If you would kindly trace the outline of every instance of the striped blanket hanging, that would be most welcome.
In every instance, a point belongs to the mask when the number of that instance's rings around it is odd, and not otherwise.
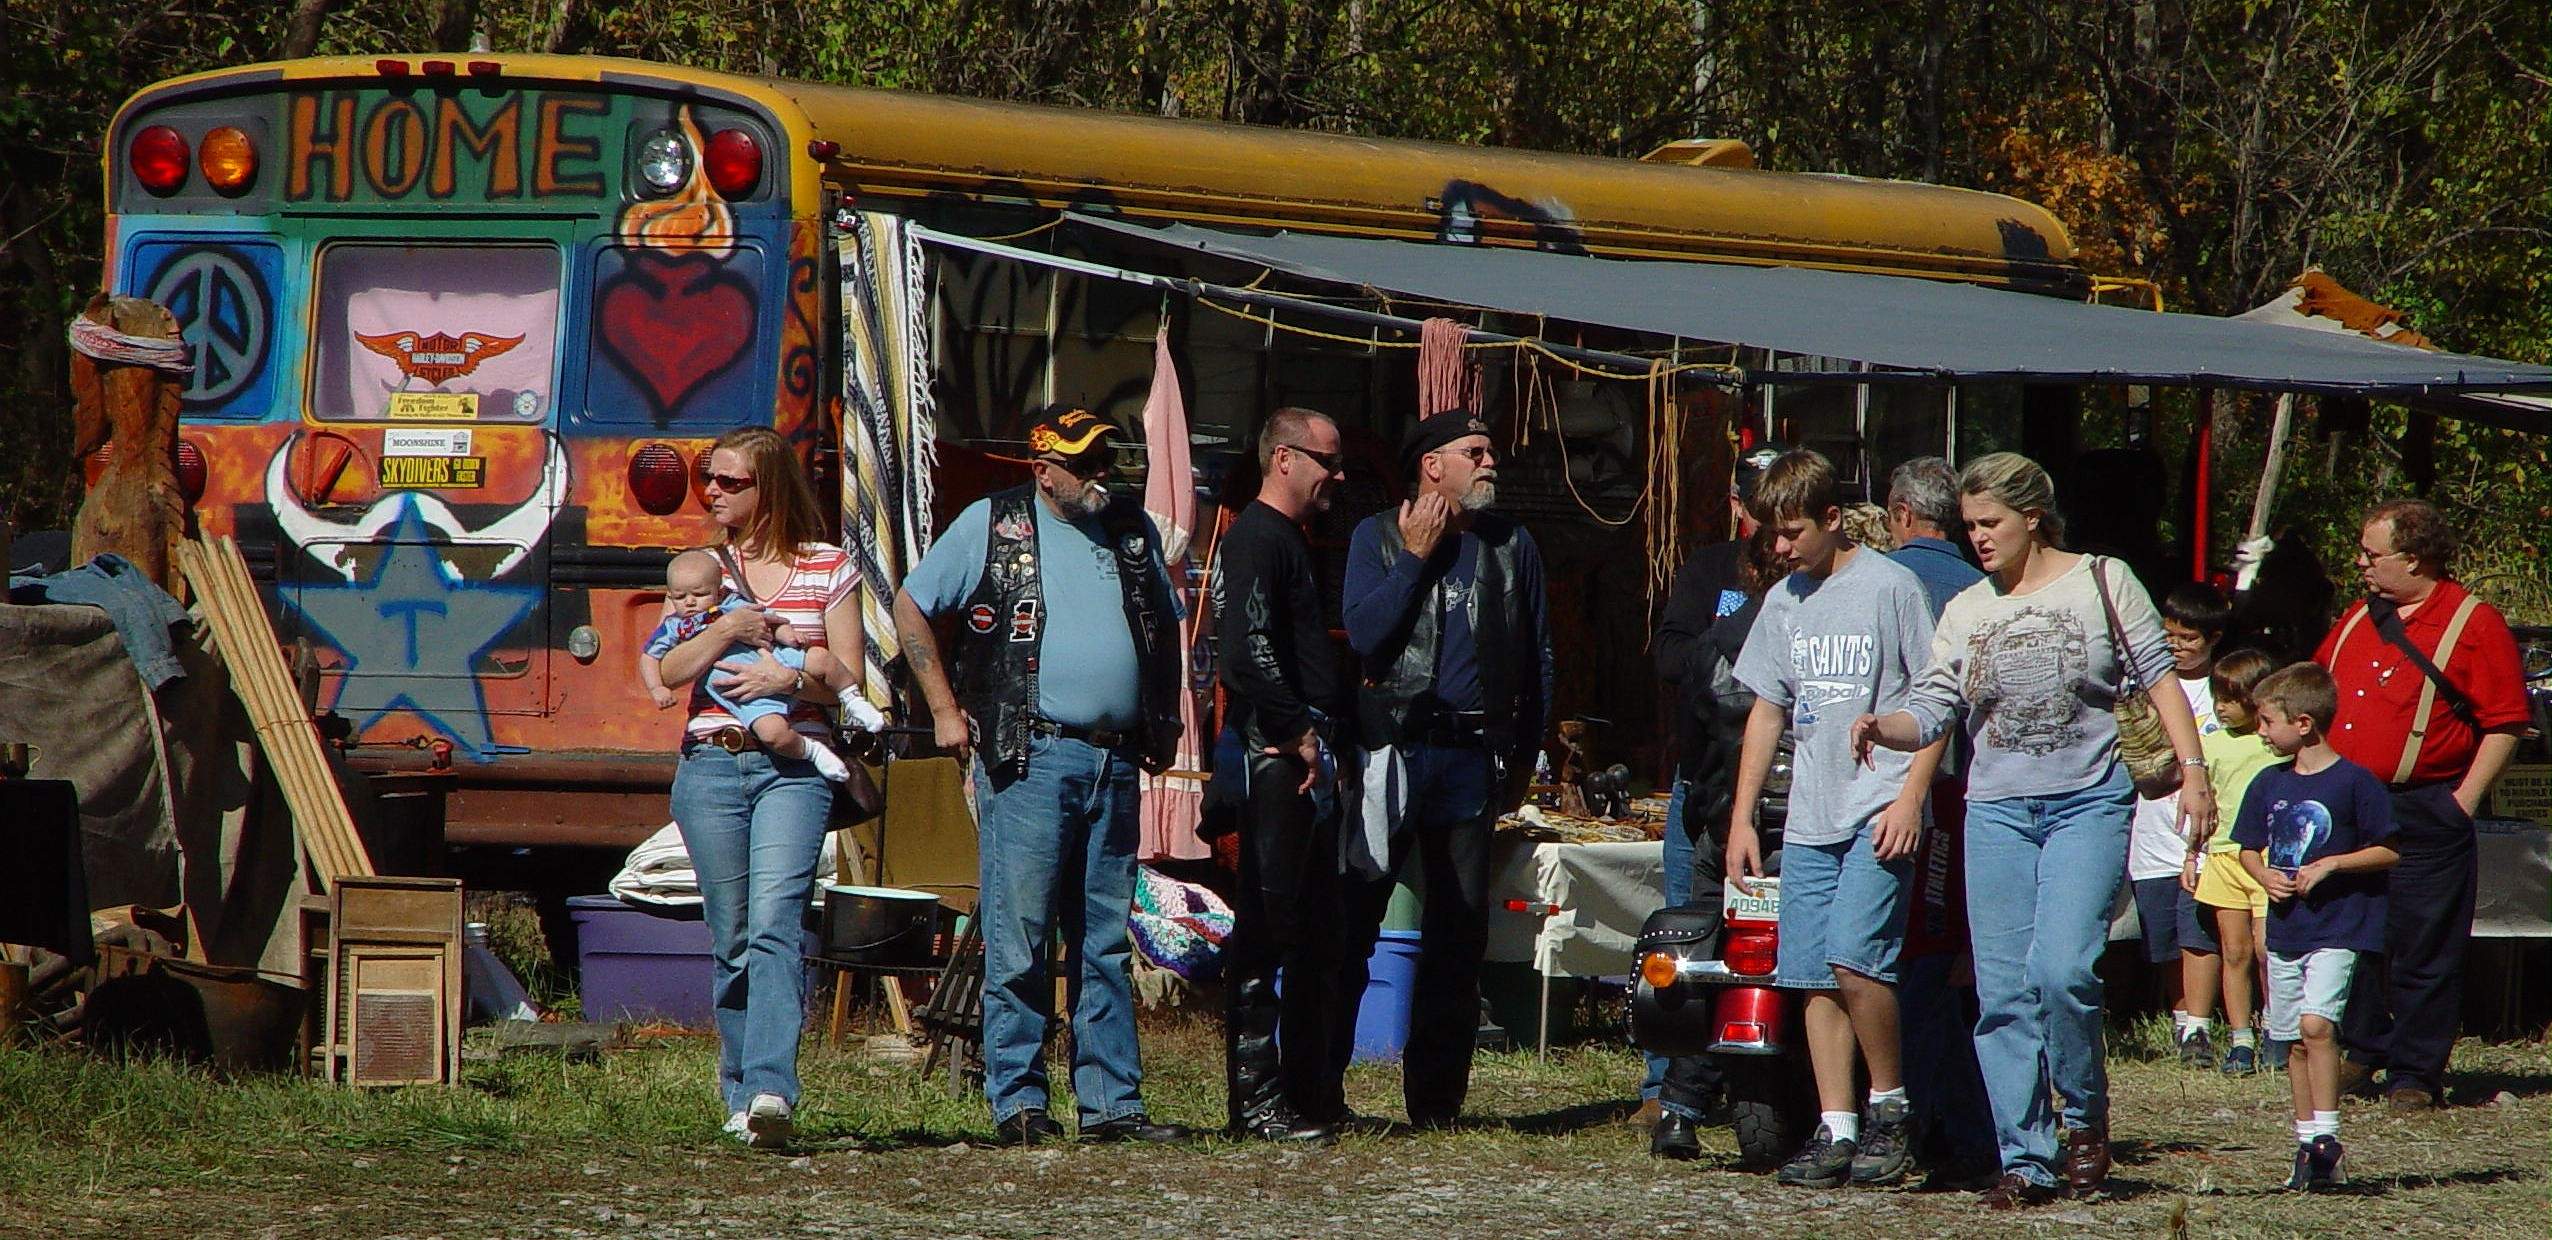
[[[844,332],[841,418],[843,542],[862,572],[861,613],[866,652],[865,687],[871,702],[884,708],[890,697],[886,667],[900,654],[890,607],[904,567],[918,560],[929,546],[936,425],[930,390],[928,313],[922,245],[900,217],[882,213],[844,211],[838,219],[838,252]]]

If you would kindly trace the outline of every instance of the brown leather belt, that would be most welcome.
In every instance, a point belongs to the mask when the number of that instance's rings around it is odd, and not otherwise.
[[[1079,741],[1103,749],[1119,749],[1133,738],[1126,731],[1061,724],[1041,717],[1032,717],[1028,726],[1032,732]]]

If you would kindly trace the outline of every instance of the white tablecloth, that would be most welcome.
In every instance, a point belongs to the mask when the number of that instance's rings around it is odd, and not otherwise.
[[[1494,846],[1489,898],[1487,960],[1530,963],[1540,972],[1580,977],[1622,976],[1632,972],[1634,943],[1645,919],[1663,904],[1662,846],[1660,842],[1580,844],[1528,841],[1512,833],[1501,833]],[[1509,899],[1556,905],[1562,911],[1548,917],[1505,909]]]

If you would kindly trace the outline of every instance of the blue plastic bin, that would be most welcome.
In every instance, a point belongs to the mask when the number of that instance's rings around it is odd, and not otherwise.
[[[1402,1057],[1408,1036],[1420,938],[1418,930],[1383,930],[1369,959],[1369,980],[1362,998],[1356,1021],[1353,1060],[1358,1061],[1396,1061]]]
[[[571,897],[567,903],[570,919],[576,928],[583,1015],[590,1022],[660,1022],[701,1029],[714,1028],[711,943],[708,929],[695,912],[688,918],[663,916],[608,895]],[[805,951],[812,953],[819,944],[816,934],[808,932]]]

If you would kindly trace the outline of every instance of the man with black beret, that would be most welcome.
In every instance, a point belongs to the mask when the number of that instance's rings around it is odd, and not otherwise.
[[[1552,672],[1542,560],[1530,534],[1495,512],[1498,453],[1482,420],[1456,409],[1424,417],[1403,442],[1400,460],[1414,481],[1410,500],[1363,520],[1353,534],[1345,572],[1341,616],[1362,667],[1357,706],[1362,769],[1340,850],[1344,897],[1340,1022],[1333,1032],[1334,1064],[1344,1066],[1372,949],[1397,875],[1415,853],[1424,876],[1426,895],[1404,1068],[1404,1094],[1410,1120],[1420,1126],[1449,1126],[1464,1104],[1479,1015],[1478,978],[1485,948],[1491,833],[1495,819],[1517,807],[1547,729]],[[1332,1093],[1315,1119],[1349,1119],[1342,1094]]]

